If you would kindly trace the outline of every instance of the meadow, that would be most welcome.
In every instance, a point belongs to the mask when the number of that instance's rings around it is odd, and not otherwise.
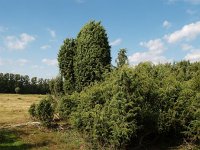
[[[47,149],[54,150],[60,150],[64,149],[68,150],[83,149],[81,150],[87,149],[86,143],[83,137],[79,133],[75,131],[70,129],[66,131],[56,130],[47,129],[39,125],[24,125],[28,122],[32,122],[28,113],[28,109],[33,102],[37,103],[40,99],[44,97],[44,95],[30,95],[8,94],[0,94],[0,150],[18,150],[31,149],[36,150],[34,149],[41,150]]]
[[[28,109],[33,102],[37,102],[36,103],[45,95],[28,95],[10,94],[0,94],[0,119],[0,126],[5,125],[21,123],[28,122],[29,120],[29,118]]]

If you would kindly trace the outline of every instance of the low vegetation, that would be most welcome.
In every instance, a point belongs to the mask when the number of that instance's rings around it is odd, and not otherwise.
[[[168,136],[174,139],[173,135],[175,135],[177,139],[181,140],[185,139],[191,142],[198,142],[200,133],[199,125],[200,121],[199,116],[200,101],[199,96],[199,71],[192,72],[192,70],[200,66],[200,64],[198,63],[181,62],[173,65],[168,64],[162,65],[153,65],[150,63],[144,63],[134,67],[135,68],[123,67],[115,70],[106,76],[108,77],[103,82],[94,84],[93,86],[87,88],[78,94],[76,93],[65,98],[65,105],[60,105],[63,111],[62,116],[65,114],[64,118],[68,118],[73,127],[80,131],[89,135],[92,143],[98,143],[105,146],[121,149],[129,145],[145,145],[145,140],[151,137],[153,141],[161,137]],[[186,74],[188,78],[183,79]],[[63,100],[59,101],[63,104]],[[184,74],[184,67],[186,72]],[[190,69],[190,72],[186,71]]]

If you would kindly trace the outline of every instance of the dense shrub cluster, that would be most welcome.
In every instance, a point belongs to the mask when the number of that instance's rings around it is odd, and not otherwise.
[[[48,127],[51,126],[52,120],[53,122],[54,112],[54,108],[50,98],[49,97],[44,99],[43,99],[38,103],[40,104],[35,105],[37,104],[32,104],[29,109],[29,113],[31,116],[32,117],[35,119],[36,119],[40,120],[43,124],[44,125]]]
[[[154,65],[150,63],[142,63],[132,68],[124,67],[114,70],[112,73],[108,74],[104,82],[94,84],[78,94],[78,93],[73,94],[61,100],[60,109],[60,113],[70,120],[72,125],[79,130],[88,134],[94,143],[97,143],[117,148],[130,144],[131,140],[141,138],[150,134],[163,135],[176,135],[180,137],[185,137],[194,140],[199,140],[199,125],[200,121],[199,117],[200,99],[200,82],[199,77],[200,63],[190,63],[185,61],[179,63]]]

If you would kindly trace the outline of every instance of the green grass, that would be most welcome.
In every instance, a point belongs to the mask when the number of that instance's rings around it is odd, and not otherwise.
[[[23,149],[28,149],[26,148],[30,147],[30,145],[23,143],[24,142],[20,140],[19,135],[20,134],[22,133],[18,132],[14,131],[16,130],[1,129],[0,132],[0,149],[3,150],[13,150],[13,149],[15,150],[20,149],[18,150]]]
[[[0,150],[18,150],[26,149],[41,150],[45,149],[60,150],[76,150],[80,149],[84,150],[85,149],[89,149],[89,145],[86,144],[86,142],[82,136],[77,132],[73,130],[61,131],[48,130],[44,128],[41,128],[29,126],[27,127],[20,127],[12,129],[1,129],[0,132]]]

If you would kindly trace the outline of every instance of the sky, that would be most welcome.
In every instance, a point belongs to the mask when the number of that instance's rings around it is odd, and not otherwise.
[[[200,0],[0,0],[0,72],[7,73],[17,73],[34,77],[51,78],[56,76],[59,72],[57,60],[57,54],[65,38],[75,38],[82,27],[91,20],[100,21],[106,30],[111,48],[112,64],[115,65],[115,59],[120,48],[126,48],[130,65],[136,65],[141,62],[146,61],[150,61],[155,64],[185,60],[190,60],[191,62],[200,61]]]

